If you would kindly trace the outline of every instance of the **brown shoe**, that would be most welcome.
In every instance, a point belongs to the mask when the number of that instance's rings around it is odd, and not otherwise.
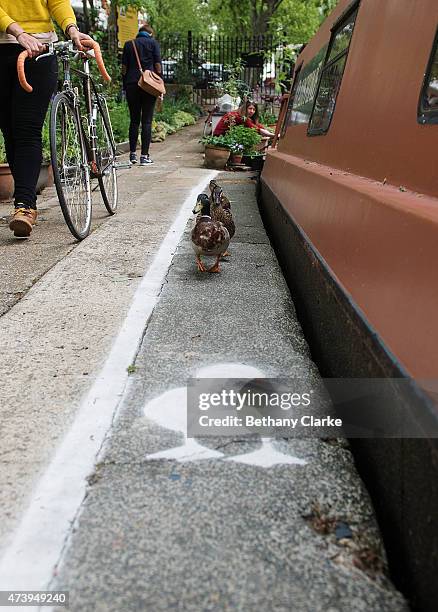
[[[9,224],[9,228],[13,231],[16,237],[28,237],[30,234],[34,225],[35,225],[37,217],[37,210],[28,208],[16,208],[14,211],[13,217]]]

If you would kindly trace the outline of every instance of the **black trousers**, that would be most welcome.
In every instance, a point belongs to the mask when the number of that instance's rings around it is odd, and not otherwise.
[[[42,160],[42,128],[49,103],[57,82],[57,63],[55,57],[43,58],[37,62],[33,59],[25,61],[25,70],[27,79],[34,89],[32,93],[25,92],[18,83],[16,64],[18,55],[23,49],[19,44],[0,44],[0,128],[3,133],[7,158],[15,183],[15,190],[14,195],[15,205],[22,204],[28,207],[36,208],[36,187]]]
[[[141,122],[141,155],[148,155],[151,141],[152,131],[152,122],[156,98],[145,92],[135,83],[126,84],[126,97],[130,114],[130,122],[129,133],[130,151],[133,152],[136,150],[140,124]]]

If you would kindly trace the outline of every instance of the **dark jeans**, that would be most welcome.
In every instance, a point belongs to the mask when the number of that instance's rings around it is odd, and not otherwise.
[[[126,97],[130,114],[130,122],[129,133],[130,151],[133,152],[136,150],[140,124],[141,122],[141,154],[146,156],[149,152],[152,132],[152,122],[156,98],[145,92],[135,83],[126,84]]]
[[[42,128],[49,103],[57,82],[57,63],[55,57],[43,58],[37,62],[33,59],[25,61],[25,69],[27,80],[33,87],[33,93],[25,92],[18,83],[16,66],[17,56],[23,49],[20,45],[12,44],[0,44],[0,127],[4,137],[7,158],[15,183],[14,199],[16,204],[23,204],[28,207],[36,208],[36,187],[42,160]]]

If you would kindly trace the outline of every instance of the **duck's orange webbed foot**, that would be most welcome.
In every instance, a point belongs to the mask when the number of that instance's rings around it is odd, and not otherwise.
[[[196,262],[198,270],[201,272],[206,272],[207,270],[204,265],[199,256],[196,257]]]
[[[227,257],[231,256],[231,255],[228,250],[222,254],[223,259],[225,257]]]
[[[208,270],[209,273],[219,273],[220,271],[219,260],[220,262],[220,256],[218,256],[214,265],[209,269]]]

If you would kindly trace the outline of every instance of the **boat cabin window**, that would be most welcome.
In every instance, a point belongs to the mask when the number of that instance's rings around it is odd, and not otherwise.
[[[317,135],[326,133],[329,129],[342,79],[343,74],[357,14],[358,10],[358,3],[356,3],[333,29],[328,51],[324,65],[322,69],[315,101],[310,119],[308,131],[308,135]]]
[[[302,67],[296,75],[293,85],[285,127],[291,125],[308,124],[313,106],[321,68],[327,51],[327,45],[325,45],[309,62]]]
[[[285,133],[287,127],[290,122],[293,104],[293,100],[295,96],[298,84],[299,84],[302,66],[301,64],[296,71],[291,90],[289,100],[287,112],[281,130],[281,137],[283,137]]]
[[[438,31],[437,31],[424,82],[420,98],[418,120],[421,123],[429,123],[438,124]]]

